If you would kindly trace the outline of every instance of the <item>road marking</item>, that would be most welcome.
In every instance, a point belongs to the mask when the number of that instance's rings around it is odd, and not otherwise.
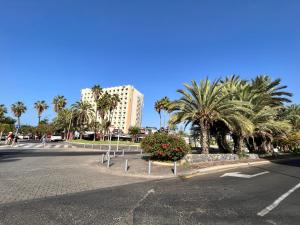
[[[34,147],[34,144],[28,144],[30,145],[25,145],[24,148],[30,148]]]
[[[229,176],[234,177],[244,178],[248,179],[251,178],[265,174],[269,173],[270,172],[266,171],[264,172],[263,172],[251,175],[245,174],[241,174],[241,172],[236,172],[226,173],[219,177],[225,177]]]
[[[285,193],[275,200],[272,204],[268,206],[264,209],[258,213],[257,214],[257,215],[262,217],[269,213],[271,211],[275,208],[286,198],[292,193],[298,189],[299,187],[300,189],[300,183],[298,183],[298,184]]]

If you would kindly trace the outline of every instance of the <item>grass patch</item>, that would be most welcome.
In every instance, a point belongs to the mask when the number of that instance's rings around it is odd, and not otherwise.
[[[84,144],[107,144],[107,146],[110,142],[108,141],[99,141],[83,140],[78,139],[76,140],[70,140],[69,142],[73,143]],[[119,141],[119,145],[127,145],[138,146],[141,144],[139,143],[135,143],[128,141]],[[112,141],[111,140],[111,144],[116,145],[117,143],[117,141]]]

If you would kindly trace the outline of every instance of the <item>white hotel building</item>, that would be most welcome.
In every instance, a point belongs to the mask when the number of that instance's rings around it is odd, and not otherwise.
[[[119,94],[120,101],[117,106],[117,108],[113,111],[112,118],[112,125],[116,128],[121,129],[124,133],[128,133],[129,126],[136,126],[141,127],[142,119],[142,112],[144,101],[144,96],[136,89],[130,85],[123,85],[125,86],[120,86],[107,88],[103,88],[103,93],[107,92],[110,94]],[[86,88],[81,90],[81,101],[88,101],[96,110],[96,104],[94,100],[92,92],[90,88]],[[99,114],[97,120],[100,121]]]

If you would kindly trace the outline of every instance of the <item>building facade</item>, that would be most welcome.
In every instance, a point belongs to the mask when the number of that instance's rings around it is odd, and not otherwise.
[[[116,128],[121,129],[124,133],[128,133],[129,126],[136,126],[141,127],[142,119],[142,113],[144,101],[144,96],[136,89],[130,85],[123,85],[125,86],[120,86],[107,88],[103,88],[103,93],[108,92],[106,93],[113,94],[118,94],[120,99],[116,109],[112,113],[111,119],[112,125]],[[92,92],[91,88],[81,89],[81,100],[89,102],[96,110],[96,104]],[[99,114],[97,120],[100,121],[100,117]]]

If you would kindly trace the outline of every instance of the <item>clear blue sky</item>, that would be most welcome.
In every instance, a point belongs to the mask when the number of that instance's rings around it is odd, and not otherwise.
[[[231,74],[238,74],[245,78],[251,78],[258,74],[267,74],[275,78],[280,77],[294,94],[293,100],[299,104],[300,95],[300,0],[242,0],[184,0],[138,0],[134,1],[66,0],[0,0],[0,103],[8,106],[19,100],[24,101],[29,109],[21,119],[23,123],[36,124],[38,119],[32,104],[37,100],[45,100],[50,104],[54,95],[64,95],[71,104],[80,99],[80,89],[99,84],[104,87],[126,84],[132,84],[145,95],[145,101],[143,125],[159,125],[159,119],[153,108],[154,101],[164,96],[168,96],[173,99],[177,97],[176,90],[182,87],[182,83],[192,80],[201,80],[207,76],[212,79]],[[52,107],[43,114],[51,120],[54,115]]]

